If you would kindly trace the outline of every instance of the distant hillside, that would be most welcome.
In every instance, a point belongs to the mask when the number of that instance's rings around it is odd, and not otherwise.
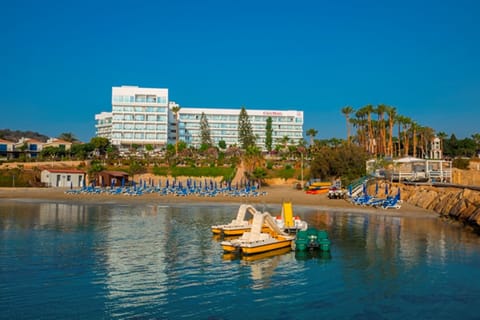
[[[46,142],[49,138],[48,136],[41,134],[37,132],[29,131],[21,131],[19,130],[13,131],[9,129],[0,129],[0,139],[8,140],[9,141],[16,142],[22,137],[35,139],[44,142]]]

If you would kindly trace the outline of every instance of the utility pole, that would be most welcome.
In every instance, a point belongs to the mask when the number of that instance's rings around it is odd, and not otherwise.
[[[303,173],[303,151],[301,154],[301,188],[303,189],[304,186],[303,181],[304,180]]]

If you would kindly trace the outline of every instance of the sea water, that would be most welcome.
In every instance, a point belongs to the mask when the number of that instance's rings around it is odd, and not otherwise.
[[[443,221],[436,217],[400,217],[393,211],[378,211],[373,214],[322,211],[311,207],[294,206],[294,212],[312,226],[327,230],[332,244],[330,252],[317,253],[275,252],[269,256],[233,257],[223,253],[219,240],[211,235],[210,226],[230,222],[236,215],[239,205],[205,204],[154,204],[134,205],[4,201],[0,201],[0,318],[7,319],[326,319],[480,319],[478,304],[480,300],[480,237],[459,226]],[[281,211],[279,207],[265,205],[258,207],[275,215]]]

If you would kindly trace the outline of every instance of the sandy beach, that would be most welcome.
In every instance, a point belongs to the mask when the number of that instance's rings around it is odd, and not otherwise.
[[[201,203],[240,203],[279,205],[284,201],[291,201],[294,206],[304,206],[326,211],[355,212],[374,214],[384,214],[400,216],[437,217],[438,213],[414,206],[407,203],[402,203],[401,209],[389,209],[389,210],[358,206],[351,203],[346,200],[336,199],[328,199],[327,194],[317,195],[313,195],[307,194],[303,191],[294,189],[290,186],[280,185],[275,185],[262,188],[266,195],[255,197],[237,197],[223,196],[219,195],[215,197],[201,197],[193,195],[182,197],[172,195],[146,194],[138,196],[116,195],[103,193],[99,194],[69,194],[64,192],[68,189],[56,188],[0,188],[0,201],[15,200],[35,200],[78,203],[92,203],[145,204],[164,204],[175,203],[179,204],[184,203],[190,204]]]

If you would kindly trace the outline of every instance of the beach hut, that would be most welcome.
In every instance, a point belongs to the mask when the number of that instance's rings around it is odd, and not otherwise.
[[[105,170],[98,173],[99,181],[98,180],[98,185],[107,186],[112,186],[110,187],[117,186],[124,186],[127,182],[128,184],[128,173],[121,171],[111,171]]]
[[[46,169],[41,171],[41,181],[45,186],[52,187],[82,187],[84,184],[86,172],[80,170],[74,169]]]

